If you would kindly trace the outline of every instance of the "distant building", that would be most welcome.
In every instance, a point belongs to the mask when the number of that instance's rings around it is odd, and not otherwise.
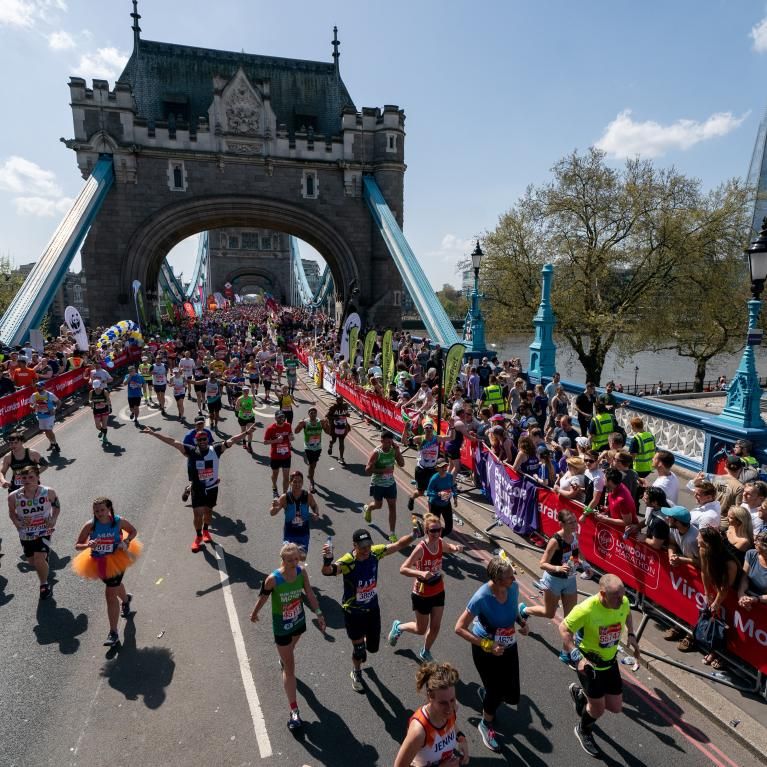
[[[89,318],[89,312],[87,304],[87,291],[85,274],[81,271],[77,273],[68,271],[49,308],[51,319],[50,328],[57,328],[64,320],[64,314],[66,307],[70,305],[77,308],[87,325]],[[21,264],[16,271],[24,277],[28,276],[35,264]]]
[[[474,272],[472,268],[464,270],[462,274],[461,292],[468,298],[472,291],[474,286]]]
[[[315,261],[301,258],[301,260],[309,286],[313,294],[316,294],[320,284],[321,273],[319,264]]]

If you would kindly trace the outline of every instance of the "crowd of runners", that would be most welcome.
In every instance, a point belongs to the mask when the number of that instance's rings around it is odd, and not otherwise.
[[[181,500],[192,505],[192,553],[215,545],[209,525],[221,491],[220,466],[226,452],[236,445],[252,452],[254,439],[268,446],[273,515],[282,521],[280,565],[264,579],[250,617],[256,623],[267,609],[282,670],[291,731],[302,727],[296,688],[296,646],[307,627],[306,605],[316,616],[317,627],[324,632],[327,626],[312,586],[318,575],[342,578],[340,601],[351,652],[350,685],[355,692],[366,689],[361,667],[379,650],[382,638],[392,647],[405,638],[415,637],[420,665],[415,683],[426,699],[410,718],[395,767],[467,764],[468,742],[458,727],[455,692],[458,673],[453,664],[434,660],[445,609],[444,559],[460,555],[464,548],[453,531],[453,509],[458,495],[461,440],[476,437],[481,418],[494,451],[512,450],[511,461],[546,483],[549,440],[534,441],[536,396],[530,397],[531,424],[524,423],[511,449],[499,436],[491,441],[500,408],[492,408],[498,378],[492,374],[474,402],[467,394],[468,379],[458,392],[446,392],[444,411],[436,415],[450,426],[445,436],[435,433],[432,369],[417,360],[436,351],[411,340],[414,364],[425,380],[411,382],[399,362],[398,401],[410,407],[417,425],[404,441],[417,455],[413,492],[407,499],[407,512],[397,506],[396,471],[403,466],[403,446],[385,430],[363,467],[370,480],[370,501],[361,507],[366,526],[354,531],[348,551],[329,538],[321,549],[321,567],[309,551],[310,531],[319,515],[314,474],[323,454],[338,450],[340,467],[345,465],[345,440],[351,429],[351,411],[341,396],[329,407],[318,407],[311,396],[306,417],[295,419],[298,361],[295,348],[310,350],[359,383],[374,387],[379,376],[376,359],[367,372],[339,357],[333,323],[302,310],[270,306],[240,306],[213,313],[183,326],[169,341],[148,340],[139,365],[114,378],[100,367],[92,371],[88,398],[99,440],[108,445],[110,411],[117,396],[109,386],[124,383],[130,418],[142,435],[176,450],[187,465],[188,482]],[[487,749],[501,750],[493,722],[500,704],[516,705],[520,699],[518,640],[529,633],[536,617],[551,618],[562,602],[560,661],[575,670],[578,680],[568,685],[576,713],[575,734],[583,750],[596,757],[600,752],[593,736],[594,723],[606,711],[621,712],[622,684],[617,655],[620,643],[639,654],[624,586],[614,574],[601,577],[597,594],[577,604],[576,569],[588,571],[578,552],[577,521],[569,512],[560,513],[560,531],[551,538],[542,556],[544,603],[536,607],[520,603],[514,568],[507,556],[494,556],[487,565],[486,579],[455,618],[454,631],[469,644],[477,676],[481,679],[479,734]],[[79,552],[72,565],[78,575],[104,582],[109,629],[105,645],[119,645],[119,617],[130,618],[135,610],[122,578],[142,551],[135,525],[119,514],[115,500],[99,496],[92,501],[92,513],[72,545]],[[25,557],[38,575],[41,600],[51,597],[47,558],[60,509],[56,490],[39,482],[48,462],[39,452],[25,447],[21,432],[10,434],[11,449],[2,461],[2,482],[9,492],[9,518],[18,532]],[[589,446],[585,458],[573,451],[560,456],[551,476],[558,492],[580,498],[588,487],[595,510],[625,527],[639,523],[623,491],[623,477],[607,471],[604,487],[580,481],[590,457],[599,458],[600,451]],[[398,571],[411,580],[412,617],[398,616],[384,629],[378,597],[381,561],[398,552],[406,552]],[[177,439],[141,423],[142,405],[179,418],[190,428]],[[51,419],[59,403],[50,400],[37,412],[51,451],[58,449]],[[240,432],[222,440],[219,421],[222,409],[232,410]],[[386,503],[387,541],[374,542],[373,517]],[[274,405],[273,423],[256,432],[256,409]],[[556,423],[566,441],[572,427],[560,417]],[[764,565],[763,537],[754,568]],[[297,470],[293,454],[298,444],[303,466]],[[528,394],[519,390],[517,412]],[[556,442],[566,452],[567,441]]]

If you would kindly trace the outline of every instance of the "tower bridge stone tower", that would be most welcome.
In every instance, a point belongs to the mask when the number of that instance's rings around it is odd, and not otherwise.
[[[94,80],[90,88],[82,78],[72,77],[69,84],[75,136],[64,143],[76,152],[81,173],[87,177],[101,153],[113,156],[116,180],[90,230],[81,254],[89,285],[88,300],[92,323],[106,323],[129,311],[132,280],[155,286],[161,262],[176,243],[201,231],[235,227],[272,230],[301,238],[320,252],[332,271],[340,305],[347,305],[355,287],[353,305],[369,322],[392,327],[401,321],[394,293],[402,290],[401,280],[362,198],[362,174],[373,174],[400,226],[403,212],[405,114],[396,106],[357,109],[340,75],[338,41],[334,35],[332,64],[214,50],[141,39],[134,2],[134,52],[113,88],[105,80]],[[280,261],[280,269],[287,271],[287,262]]]

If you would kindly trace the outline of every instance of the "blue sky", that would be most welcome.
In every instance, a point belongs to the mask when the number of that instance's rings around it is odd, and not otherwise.
[[[707,187],[747,172],[757,128],[767,103],[767,3],[723,0],[625,1],[397,0],[352,3],[335,1],[272,3],[249,0],[143,0],[139,5],[143,38],[304,59],[330,60],[333,24],[339,26],[341,74],[358,108],[397,104],[407,112],[405,232],[434,286],[461,283],[454,264],[471,249],[470,239],[493,227],[529,184],[546,182],[551,166],[568,152],[600,143],[615,164],[636,153],[700,178]],[[0,251],[18,264],[36,260],[81,184],[74,157],[57,139],[73,136],[67,84],[70,75],[107,78],[112,85],[132,45],[129,0],[0,0],[0,97],[4,116],[0,149]],[[183,254],[173,261],[184,266],[191,257]]]

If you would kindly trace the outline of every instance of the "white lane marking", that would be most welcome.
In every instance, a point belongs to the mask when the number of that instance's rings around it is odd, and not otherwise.
[[[139,411],[139,417],[141,421],[147,418],[161,415],[160,409],[151,409],[146,406],[142,406]],[[121,421],[130,422],[130,416],[131,412],[130,408],[126,406],[117,413],[118,417]]]
[[[266,758],[272,756],[272,750],[261,706],[250,666],[240,625],[233,598],[228,574],[222,548],[217,544],[213,545],[216,556],[222,588],[228,616],[245,692],[249,707],[261,758]]]

